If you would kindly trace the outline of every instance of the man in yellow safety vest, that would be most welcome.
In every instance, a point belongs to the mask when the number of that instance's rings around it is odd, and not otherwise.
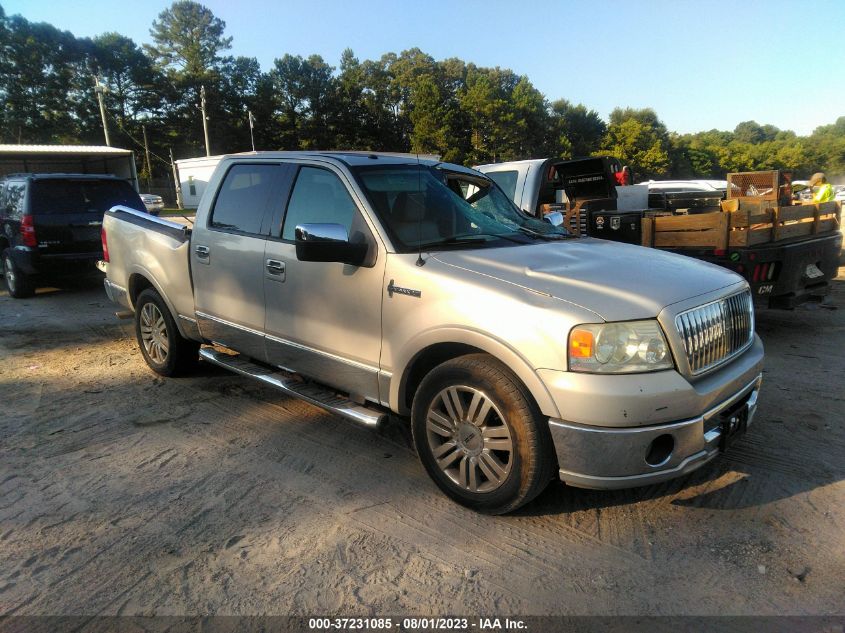
[[[833,187],[827,181],[824,173],[818,172],[813,175],[809,181],[809,186],[811,189],[818,186],[818,190],[813,193],[812,203],[820,203],[834,200],[835,194]]]

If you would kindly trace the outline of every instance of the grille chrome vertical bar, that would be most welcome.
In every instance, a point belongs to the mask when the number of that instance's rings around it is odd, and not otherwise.
[[[711,348],[711,363],[723,358],[723,356],[720,352],[721,340],[720,334],[721,330],[720,326],[721,322],[719,310],[719,304],[715,302],[710,309],[711,317],[711,337],[712,341]]]
[[[754,324],[753,302],[749,292],[745,291],[684,312],[676,316],[675,323],[686,353],[691,373],[697,374],[718,365],[746,349],[753,340]]]
[[[690,316],[692,327],[692,334],[693,352],[691,358],[691,366],[694,371],[698,371],[699,347],[699,332],[697,316],[695,312],[691,312]]]

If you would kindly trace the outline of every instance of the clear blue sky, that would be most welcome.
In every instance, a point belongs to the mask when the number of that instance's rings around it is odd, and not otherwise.
[[[266,71],[282,54],[318,54],[335,67],[344,48],[350,47],[361,60],[417,46],[437,59],[456,57],[481,66],[502,66],[526,75],[550,100],[561,98],[583,103],[606,118],[615,106],[653,107],[670,130],[681,132],[734,128],[738,122],[751,119],[805,135],[845,114],[845,0],[737,0],[733,1],[637,0],[603,2],[572,0],[357,0],[240,0],[207,0],[204,4],[227,23],[227,34],[233,37],[232,55],[255,56]],[[141,43],[150,42],[149,25],[171,2],[164,0],[58,2],[54,0],[0,0],[6,14],[20,14],[31,21],[44,21],[83,37],[114,30]]]

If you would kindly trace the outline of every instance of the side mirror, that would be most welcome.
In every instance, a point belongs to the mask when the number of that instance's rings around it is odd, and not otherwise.
[[[298,224],[295,229],[295,243],[297,259],[301,261],[328,262],[336,262],[358,266],[362,264],[366,256],[368,248],[366,243],[350,243],[347,231],[343,225],[328,223]]]
[[[548,222],[554,226],[559,226],[563,224],[565,219],[564,214],[558,211],[554,211],[546,215],[544,219]]]

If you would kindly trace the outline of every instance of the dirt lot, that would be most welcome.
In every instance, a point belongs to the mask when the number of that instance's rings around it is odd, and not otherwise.
[[[164,380],[149,372],[138,353],[129,321],[118,321],[99,284],[41,291],[34,299],[15,301],[0,293],[0,614],[432,614],[844,614],[845,606],[845,276],[842,267],[832,302],[840,308],[759,313],[759,331],[768,349],[760,411],[749,434],[724,457],[690,476],[659,486],[619,492],[589,492],[555,485],[518,515],[492,518],[475,514],[447,501],[424,474],[398,422],[379,434],[359,428],[307,405],[206,365],[196,377]]]

